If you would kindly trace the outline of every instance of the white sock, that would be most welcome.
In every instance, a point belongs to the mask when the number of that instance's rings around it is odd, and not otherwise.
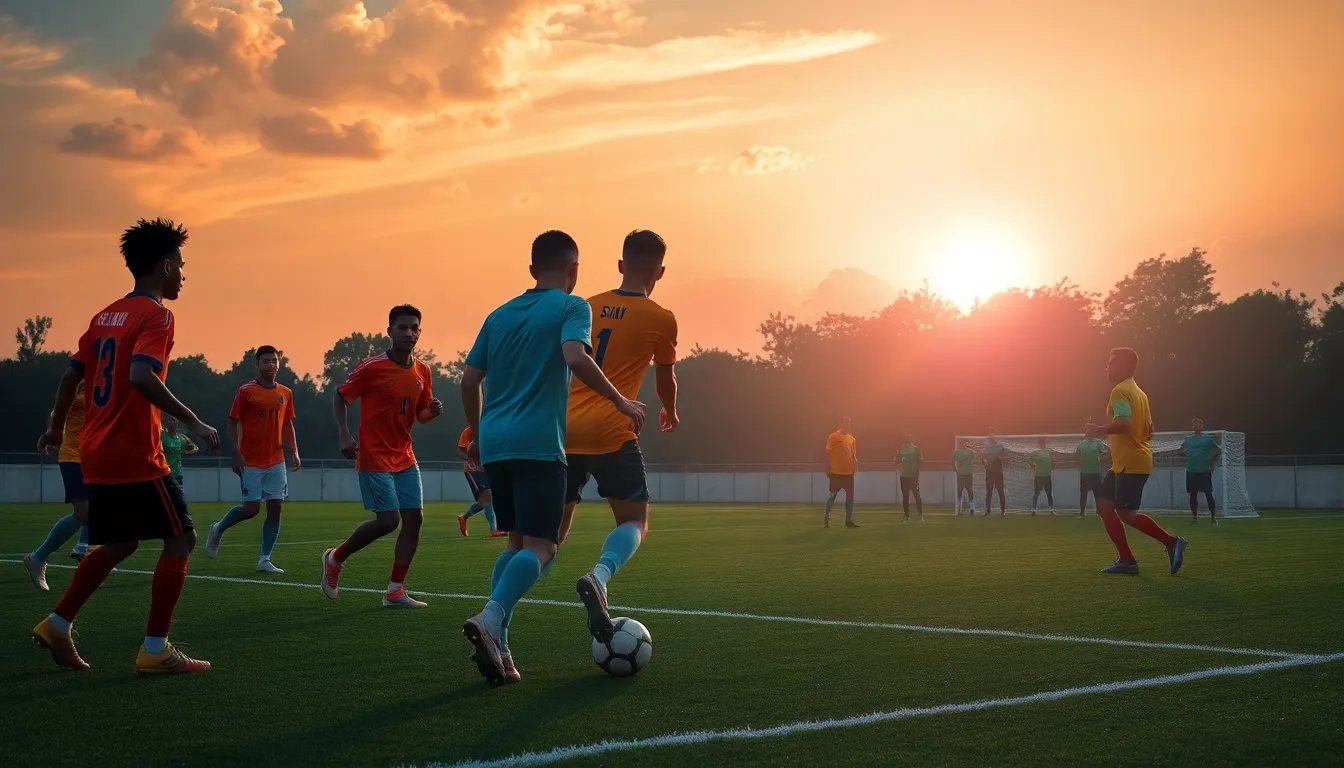
[[[599,563],[594,566],[592,573],[602,587],[605,593],[608,582],[612,575],[606,566],[601,563]]]
[[[48,618],[53,627],[60,632],[68,634],[71,630],[71,622],[68,621],[55,613],[51,613]]]
[[[166,650],[167,644],[167,637],[154,637],[146,636],[143,644],[146,651],[151,654],[157,654],[162,653]]]
[[[393,582],[389,582],[386,592],[390,594],[398,591],[404,589],[403,583]]]

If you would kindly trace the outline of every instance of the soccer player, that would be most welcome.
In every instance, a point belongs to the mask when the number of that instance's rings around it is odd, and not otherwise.
[[[1213,492],[1212,470],[1215,465],[1221,451],[1216,439],[1204,432],[1204,423],[1202,419],[1197,418],[1192,421],[1192,434],[1184,438],[1181,453],[1186,459],[1186,485],[1193,522],[1198,521],[1198,494],[1203,493],[1207,501],[1211,522],[1216,525],[1216,508]]]
[[[22,559],[35,587],[43,592],[50,591],[46,579],[47,559],[79,530],[80,536],[72,554],[73,559],[81,560],[87,552],[88,498],[79,461],[80,437],[86,413],[86,404],[83,381],[77,384],[76,392],[66,418],[58,455],[58,463],[64,486],[66,503],[72,505],[73,511],[57,520],[40,546]],[[48,432],[51,427],[51,416],[48,417]]]
[[[1097,490],[1101,482],[1101,457],[1108,452],[1104,440],[1094,439],[1085,439],[1078,444],[1075,450],[1079,464],[1080,510],[1080,518],[1085,516],[1089,491],[1095,500]]]
[[[899,450],[899,454],[895,462],[899,464],[900,486],[904,515],[903,522],[908,521],[910,509],[909,502],[912,492],[915,498],[918,512],[921,522],[925,520],[922,507],[922,497],[920,492],[919,477],[923,456],[922,452],[919,447],[914,444],[913,437],[907,433]]]
[[[169,469],[171,477],[177,480],[181,486],[183,478],[181,464],[182,457],[196,454],[200,450],[185,433],[179,431],[180,424],[177,419],[169,414],[161,414],[163,430],[160,439]]]
[[[1188,543],[1184,538],[1171,535],[1147,515],[1139,512],[1143,490],[1154,464],[1150,441],[1153,431],[1148,398],[1133,379],[1139,362],[1137,353],[1128,347],[1111,350],[1106,374],[1113,387],[1107,409],[1109,423],[1097,426],[1089,420],[1084,429],[1088,439],[1108,435],[1112,466],[1103,479],[1096,495],[1099,515],[1118,553],[1117,562],[1104,569],[1103,573],[1137,575],[1139,571],[1136,558],[1128,546],[1124,525],[1129,525],[1162,543],[1167,551],[1171,574],[1178,573],[1183,563],[1183,555]]]
[[[1006,507],[1004,493],[1004,480],[1003,455],[1007,449],[999,442],[995,433],[991,431],[988,437],[986,446],[982,453],[982,463],[985,468],[986,498],[986,515],[992,514],[992,504],[995,490],[997,490],[1000,503],[1001,515],[1006,515]]]
[[[89,498],[89,539],[96,547],[81,561],[55,610],[32,630],[33,636],[59,666],[76,669],[90,668],[78,653],[70,633],[78,612],[120,562],[137,550],[141,541],[163,539],[163,550],[154,570],[146,635],[136,657],[137,671],[147,674],[203,672],[210,669],[209,662],[189,658],[168,642],[167,635],[185,583],[188,559],[197,539],[180,484],[172,478],[159,441],[159,410],[176,417],[207,447],[218,448],[218,434],[178,400],[165,385],[167,362],[174,343],[174,318],[161,302],[178,298],[184,278],[181,247],[187,238],[186,229],[167,220],[141,220],[123,233],[119,248],[134,279],[134,290],[93,317],[58,388],[51,425],[39,443],[39,450],[59,444],[81,378],[85,383],[89,407],[80,440],[81,465]]]
[[[300,470],[301,464],[294,425],[295,413],[292,390],[276,381],[280,366],[280,353],[272,345],[263,345],[253,354],[258,376],[238,389],[230,411],[227,432],[232,455],[232,470],[240,478],[243,504],[231,508],[221,519],[210,526],[205,546],[205,554],[212,559],[218,556],[223,534],[234,525],[257,516],[264,500],[267,514],[262,529],[260,557],[256,569],[258,573],[282,574],[283,570],[272,563],[271,556],[279,535],[283,502],[287,497],[287,472],[285,463],[284,444],[289,443],[295,471]]]
[[[1038,449],[1032,452],[1029,457],[1032,463],[1034,472],[1034,486],[1031,516],[1037,516],[1039,498],[1042,491],[1046,494],[1049,507],[1049,516],[1054,518],[1053,495],[1053,453],[1048,447],[1046,438],[1042,437],[1038,439]]]
[[[957,494],[956,503],[956,514],[961,515],[963,495],[967,498],[968,504],[969,516],[975,516],[975,503],[973,485],[973,464],[976,452],[971,448],[968,440],[962,440],[959,447],[953,451],[954,468],[956,473],[956,490]]]
[[[473,458],[468,450],[474,441],[471,427],[466,427],[461,434],[458,445],[458,452],[464,463],[464,474],[473,495],[473,503],[464,514],[458,517],[459,527],[462,536],[468,536],[467,521],[474,515],[484,512],[492,537],[506,537],[508,532],[499,531],[493,504],[493,498],[488,478],[478,460]]]
[[[824,519],[824,528],[830,528],[830,517],[833,505],[842,490],[845,494],[846,527],[857,529],[858,525],[853,520],[854,490],[857,459],[856,439],[851,433],[851,420],[847,417],[842,419],[838,429],[827,438],[826,449],[828,458],[827,473],[829,484],[829,496],[825,506]]]
[[[443,414],[443,403],[433,396],[430,367],[413,355],[421,333],[422,312],[409,304],[390,309],[388,333],[392,348],[360,362],[338,389],[332,405],[343,456],[355,460],[364,507],[376,517],[359,525],[343,543],[322,553],[322,589],[329,599],[337,599],[340,573],[344,562],[355,553],[401,526],[394,548],[394,565],[381,605],[391,608],[424,608],[426,604],[407,595],[403,584],[417,548],[423,520],[423,497],[420,471],[412,448],[411,431],[414,423],[428,423]],[[347,409],[356,400],[361,400],[358,440],[348,430]]]
[[[487,317],[467,357],[460,388],[467,422],[478,441],[469,450],[480,459],[490,480],[500,528],[509,532],[508,544],[495,563],[491,577],[491,594],[483,610],[463,623],[463,634],[474,650],[472,660],[491,686],[521,680],[508,647],[507,635],[513,609],[535,583],[556,552],[567,492],[565,449],[571,371],[633,423],[631,433],[638,435],[644,423],[644,405],[627,400],[610,382],[590,354],[591,309],[587,301],[571,295],[578,278],[578,247],[571,237],[563,232],[549,231],[533,240],[530,270],[536,286],[496,309]],[[482,410],[482,382],[489,381]]]

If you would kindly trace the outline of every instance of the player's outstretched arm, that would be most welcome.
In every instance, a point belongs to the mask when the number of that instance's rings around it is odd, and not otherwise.
[[[284,423],[284,428],[283,432],[284,438],[289,444],[293,458],[293,470],[299,470],[302,464],[297,443],[297,438],[293,420],[288,418]]]
[[[243,460],[240,448],[240,441],[239,420],[230,417],[226,425],[226,434],[231,457],[231,464],[232,470],[236,475],[241,476],[243,469]]]
[[[132,387],[161,411],[177,418],[193,434],[200,438],[209,450],[217,450],[220,446],[220,439],[216,430],[202,421],[186,406],[177,399],[155,373],[153,364],[140,360],[132,360],[129,377]]]
[[[43,453],[62,444],[63,438],[64,424],[77,392],[79,383],[85,377],[82,370],[72,366],[66,369],[59,382],[54,406],[48,420],[46,433],[39,438],[38,450]]]
[[[656,391],[663,409],[660,414],[660,429],[664,432],[673,432],[679,424],[679,415],[677,409],[677,402],[678,386],[675,374],[674,365],[655,365]]]
[[[644,405],[636,401],[627,400],[615,388],[589,354],[587,345],[580,341],[565,341],[562,347],[564,359],[571,371],[580,381],[615,405],[618,411],[631,419],[634,433],[639,434],[645,422]]]
[[[348,427],[348,405],[343,394],[339,390],[333,399],[333,414],[337,429],[341,453],[346,459],[355,460],[358,450],[357,442],[351,434]]]

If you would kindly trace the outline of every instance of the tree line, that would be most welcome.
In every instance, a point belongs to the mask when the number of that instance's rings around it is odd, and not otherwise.
[[[1249,455],[1344,453],[1344,299],[1344,282],[1317,299],[1275,285],[1226,300],[1213,290],[1214,270],[1198,248],[1179,258],[1160,256],[1142,261],[1105,295],[1086,292],[1066,280],[1052,286],[1002,292],[965,313],[927,289],[902,293],[891,305],[869,316],[829,314],[810,324],[778,312],[760,323],[761,354],[692,347],[678,364],[682,425],[673,436],[650,430],[641,438],[648,462],[658,464],[820,463],[826,436],[844,415],[853,418],[861,462],[888,462],[906,432],[934,459],[948,459],[955,434],[1077,433],[1089,417],[1102,420],[1109,388],[1103,372],[1109,348],[1130,345],[1142,355],[1138,378],[1152,401],[1157,430],[1183,430],[1198,416],[1212,428],[1246,432]],[[43,349],[53,321],[44,316],[31,319],[16,331],[17,353],[0,364],[0,452],[31,452],[70,354]],[[293,389],[300,446],[305,458],[339,458],[329,399],[355,363],[389,346],[384,334],[355,332],[336,341],[325,355],[321,375],[297,374],[282,355],[279,381]],[[170,388],[207,421],[222,429],[236,389],[255,375],[250,349],[226,369],[214,369],[201,354],[172,359]],[[416,452],[422,461],[455,461],[457,439],[466,422],[456,404],[463,354],[446,361],[427,350],[419,354],[434,370],[436,393],[449,406],[443,418],[415,429]],[[656,408],[653,377],[647,377],[640,399]]]

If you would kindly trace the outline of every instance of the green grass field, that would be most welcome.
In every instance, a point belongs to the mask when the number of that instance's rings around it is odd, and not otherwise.
[[[1313,657],[1344,652],[1343,514],[1295,512],[1209,525],[1171,516],[1162,522],[1192,540],[1183,573],[1172,578],[1161,546],[1135,533],[1130,536],[1145,572],[1138,578],[1099,574],[1115,556],[1097,518],[957,518],[937,509],[926,524],[901,524],[898,513],[859,509],[860,530],[821,530],[819,511],[793,507],[660,506],[644,548],[612,582],[612,603],[649,626],[656,647],[650,666],[634,679],[609,679],[592,663],[582,610],[575,605],[521,604],[510,634],[524,683],[492,690],[477,676],[460,633],[461,620],[478,610],[499,548],[476,517],[469,540],[457,535],[457,505],[433,504],[407,586],[431,604],[421,612],[387,612],[378,601],[391,564],[391,539],[364,550],[347,563],[338,602],[316,590],[320,553],[364,518],[355,504],[290,504],[274,559],[288,573],[274,578],[254,574],[261,525],[256,520],[230,530],[218,561],[197,554],[173,631],[173,640],[216,666],[207,676],[140,679],[132,669],[149,601],[149,575],[158,549],[147,545],[87,605],[76,626],[89,673],[59,671],[28,637],[70,580],[70,569],[50,568],[51,594],[34,591],[17,558],[38,544],[63,506],[0,506],[0,618],[0,711],[5,765],[422,765],[494,760],[561,747],[699,733],[681,743],[644,743],[496,763],[642,766],[900,764],[935,765],[1324,765],[1344,756],[1344,661]],[[573,583],[594,563],[611,520],[603,505],[587,504],[552,571],[531,597],[574,603]],[[1287,652],[1280,656],[1083,642],[1084,637]],[[1001,630],[1061,636],[1052,639],[936,632],[862,623]],[[226,506],[198,503],[192,511],[202,531]],[[803,725],[743,738],[733,730]],[[844,719],[873,713],[889,713],[868,724]],[[781,617],[828,619],[831,623],[768,620]],[[1015,700],[1060,690],[1054,699]],[[1146,680],[1114,689],[1088,686]],[[1211,670],[1205,677],[1157,679]],[[51,563],[71,564],[63,551]]]

